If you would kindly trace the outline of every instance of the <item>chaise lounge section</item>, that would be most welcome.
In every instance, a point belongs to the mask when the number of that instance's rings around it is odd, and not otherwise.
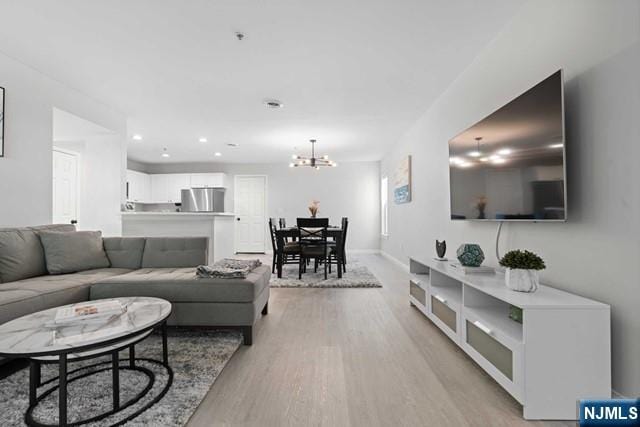
[[[261,266],[252,271],[246,279],[196,279],[195,268],[201,264],[206,264],[208,241],[206,237],[179,238],[110,237],[101,239],[109,266],[105,268],[91,269],[65,274],[48,274],[46,254],[39,236],[43,232],[75,232],[75,227],[71,225],[49,225],[33,227],[0,229],[0,324],[30,313],[62,305],[95,299],[130,296],[153,296],[163,298],[173,303],[173,312],[168,321],[170,325],[223,328],[236,328],[242,330],[246,345],[252,344],[253,326],[262,314],[266,314],[269,295],[270,270],[268,266]]]
[[[243,279],[195,278],[195,266],[206,263],[206,238],[204,238],[204,251],[184,248],[183,243],[189,243],[190,239],[158,238],[147,238],[143,255],[139,255],[139,245],[134,244],[135,238],[105,238],[105,249],[119,245],[122,258],[128,260],[141,258],[141,264],[133,266],[135,271],[100,280],[90,287],[90,299],[97,299],[132,296],[145,296],[161,298],[172,302],[172,313],[168,321],[169,325],[200,327],[214,326],[222,328],[237,328],[243,331],[245,345],[252,345],[253,326],[261,314],[267,314],[269,294],[269,283],[271,272],[268,266],[263,265],[256,268]],[[167,267],[170,262],[174,267]]]

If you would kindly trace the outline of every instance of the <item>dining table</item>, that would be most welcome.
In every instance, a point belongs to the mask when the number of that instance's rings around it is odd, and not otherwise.
[[[288,238],[298,238],[300,234],[298,227],[286,227],[275,230],[277,247],[277,256],[276,260],[277,268],[277,277],[282,278],[282,270],[284,255],[283,249]],[[336,248],[342,248],[342,241],[343,231],[341,227],[335,226],[331,226],[327,228],[327,238],[335,241]],[[336,250],[335,254],[338,261],[338,265],[341,265],[343,254],[341,250]],[[342,268],[338,267],[337,270],[338,274],[338,278],[342,278]]]

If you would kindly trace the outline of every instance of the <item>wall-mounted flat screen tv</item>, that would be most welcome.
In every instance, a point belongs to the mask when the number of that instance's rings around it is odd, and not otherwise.
[[[451,220],[503,221],[567,221],[566,190],[565,145],[563,92],[563,73],[559,70],[507,104],[449,141],[450,195]]]

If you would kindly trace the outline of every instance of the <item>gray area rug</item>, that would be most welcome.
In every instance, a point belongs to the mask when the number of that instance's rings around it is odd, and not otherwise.
[[[174,372],[173,383],[162,399],[137,417],[124,425],[128,426],[184,426],[242,342],[242,335],[236,331],[222,331],[198,332],[170,329],[168,342],[169,352],[169,363]],[[104,412],[112,407],[111,370],[103,372],[69,383],[68,389],[69,403],[68,410],[69,422]],[[1,405],[0,426],[24,426],[24,414],[28,406],[28,367],[0,381],[0,399]],[[130,407],[101,421],[84,425],[105,426],[116,424],[158,395],[165,385],[169,377],[165,368],[160,365],[142,361],[137,364],[153,371],[156,377],[155,385],[144,398]],[[120,370],[120,387],[121,403],[134,396],[149,383],[146,375],[134,371]],[[39,404],[33,415],[38,422],[49,424],[57,423],[58,415],[57,404],[59,396],[54,392]],[[136,345],[136,358],[150,358],[162,361],[160,336],[155,334]],[[42,369],[43,381],[57,376],[57,365],[44,365]],[[103,361],[111,359],[101,358],[69,364],[69,370]],[[122,359],[128,357],[128,350],[121,352],[121,364],[125,363]],[[39,395],[51,385],[39,388]]]
[[[316,274],[313,270],[313,261],[311,261],[311,265],[307,266],[307,272],[302,274],[302,280],[298,280],[298,265],[294,264],[287,264],[283,266],[283,271],[282,278],[277,278],[277,275],[272,275],[270,286],[274,288],[378,288],[382,287],[377,278],[371,273],[367,267],[363,265],[356,259],[349,259],[346,267],[347,271],[340,280],[336,272],[337,266],[332,265],[332,273],[328,274],[328,279],[324,280],[324,266],[319,266]]]

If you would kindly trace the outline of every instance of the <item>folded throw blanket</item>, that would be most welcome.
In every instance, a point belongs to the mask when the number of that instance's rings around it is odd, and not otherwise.
[[[201,265],[197,267],[196,274],[197,278],[220,278],[229,279],[246,278],[249,273],[254,269],[258,267],[262,264],[260,260],[221,259],[210,266],[206,265]]]

